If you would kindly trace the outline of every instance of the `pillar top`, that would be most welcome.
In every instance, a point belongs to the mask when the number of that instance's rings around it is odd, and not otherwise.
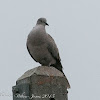
[[[33,75],[40,75],[43,76],[41,75],[46,76],[53,76],[64,77],[63,73],[58,70],[55,68],[51,66],[52,67],[44,66],[38,66],[40,67],[36,67],[27,71],[19,78],[18,79],[17,81],[21,80],[25,78],[31,77]]]

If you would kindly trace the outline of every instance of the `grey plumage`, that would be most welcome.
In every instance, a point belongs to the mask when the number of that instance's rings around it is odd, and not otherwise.
[[[61,58],[60,60],[59,52],[54,40],[50,35],[46,33],[45,26],[48,25],[46,20],[45,18],[42,18],[38,19],[36,26],[32,29],[33,30],[29,33],[27,41],[27,48],[29,52],[29,53],[31,56],[35,61],[40,63],[41,65],[46,66],[52,66],[56,68],[62,72],[63,72],[62,69]]]

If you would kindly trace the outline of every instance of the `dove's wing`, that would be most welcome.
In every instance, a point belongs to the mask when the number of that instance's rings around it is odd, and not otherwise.
[[[59,54],[59,52],[56,44],[53,38],[48,34],[48,38],[49,42],[48,45],[48,50],[55,59],[61,61]]]

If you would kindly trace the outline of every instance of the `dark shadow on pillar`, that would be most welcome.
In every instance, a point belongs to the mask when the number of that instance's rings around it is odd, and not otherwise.
[[[50,100],[56,100],[54,98],[50,98]]]

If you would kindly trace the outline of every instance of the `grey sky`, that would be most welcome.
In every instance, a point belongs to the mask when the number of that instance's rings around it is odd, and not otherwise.
[[[62,61],[63,66],[64,68],[64,72],[68,78],[69,81],[71,85],[71,88],[68,95],[69,96],[69,100],[100,100],[100,1],[98,0],[15,0],[0,0],[0,61],[0,68],[1,66],[0,75],[0,93],[5,92],[3,93],[10,94],[12,93],[12,86],[15,85],[16,80],[26,71],[32,68],[39,66],[39,64],[34,61],[33,60],[28,53],[26,47],[26,42],[27,36],[33,27],[36,23],[37,19],[41,17],[45,17],[49,23],[49,27],[46,27],[47,32],[54,38],[59,49],[60,54]],[[4,96],[0,96],[0,100],[12,100],[12,97]]]

